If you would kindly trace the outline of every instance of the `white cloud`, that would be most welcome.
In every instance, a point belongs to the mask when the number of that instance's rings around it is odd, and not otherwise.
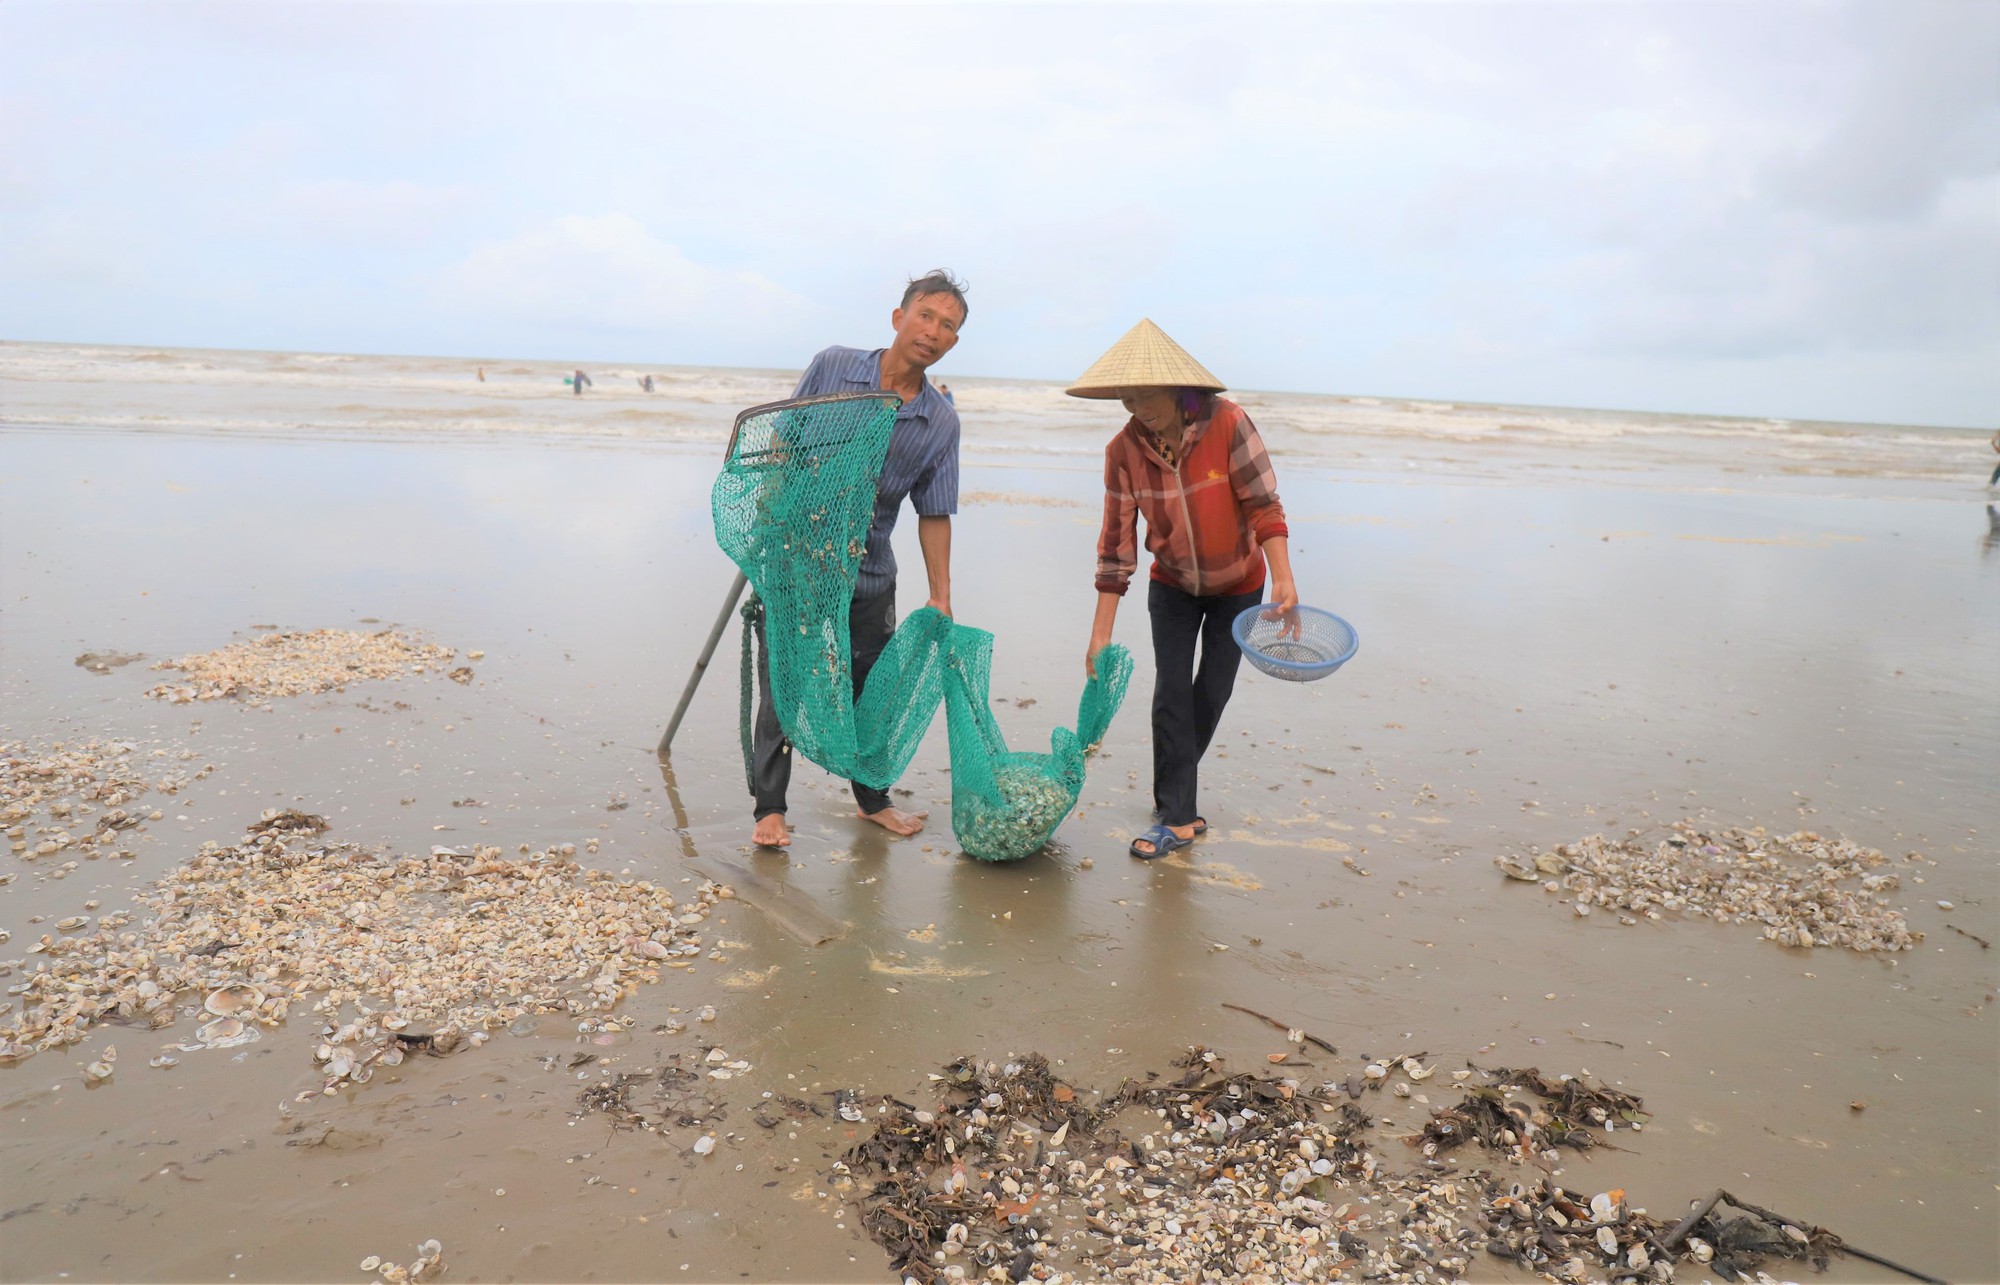
[[[626,356],[735,365],[795,365],[824,342],[880,342],[902,275],[942,263],[972,279],[972,324],[949,366],[964,373],[1067,377],[1146,313],[1246,385],[1633,406],[1731,371],[1730,399],[1780,413],[1985,420],[2000,386],[1968,356],[1996,335],[2000,5],[1988,3],[1238,6],[903,5],[863,15],[848,6],[473,6],[124,9],[108,24],[89,7],[0,3],[0,240],[41,264],[0,263],[0,318],[19,332],[222,344]]]
[[[430,185],[401,180],[375,183],[345,179],[321,179],[291,184],[273,196],[269,210],[292,235],[332,244],[418,246],[447,231],[473,200],[473,188],[464,184]]]
[[[734,338],[794,329],[810,308],[802,297],[754,271],[715,267],[695,262],[629,215],[616,213],[599,216],[568,215],[510,239],[480,244],[461,261],[437,274],[430,297],[440,309],[454,314],[527,323],[555,331],[665,335],[711,334]]]

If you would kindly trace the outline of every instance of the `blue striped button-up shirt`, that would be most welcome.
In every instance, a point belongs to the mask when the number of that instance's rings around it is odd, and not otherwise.
[[[957,509],[960,425],[955,409],[926,378],[919,396],[899,409],[878,484],[876,504],[855,591],[857,599],[882,593],[894,584],[897,569],[890,538],[906,495],[920,516],[950,516]],[[800,379],[793,396],[802,397],[880,389],[880,364],[884,350],[864,351],[834,345],[817,354]]]

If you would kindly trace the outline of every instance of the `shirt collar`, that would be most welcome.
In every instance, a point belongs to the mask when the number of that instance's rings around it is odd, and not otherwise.
[[[1214,417],[1213,414],[1195,420],[1184,428],[1179,448],[1170,455],[1164,448],[1164,444],[1158,435],[1144,425],[1134,416],[1128,420],[1128,429],[1160,458],[1169,461],[1176,469],[1184,461],[1194,446],[1210,426]]]
[[[942,396],[928,377],[927,373],[920,373],[921,388],[917,397],[903,406],[898,413],[919,416],[927,421],[931,418],[934,404],[942,401]],[[886,348],[874,350],[868,354],[869,373],[872,386],[878,390],[882,388],[880,368]]]

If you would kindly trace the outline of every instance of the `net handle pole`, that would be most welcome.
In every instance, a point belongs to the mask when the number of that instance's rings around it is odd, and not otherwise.
[[[748,583],[745,575],[738,570],[721,611],[717,617],[688,681],[657,748],[657,753],[663,755],[669,752],[671,743],[680,725],[732,615]]]

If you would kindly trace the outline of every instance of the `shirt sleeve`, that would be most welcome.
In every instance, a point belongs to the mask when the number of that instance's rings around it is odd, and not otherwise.
[[[1095,584],[1098,591],[1124,596],[1137,564],[1137,504],[1115,440],[1106,450],[1105,495]]]
[[[946,423],[943,444],[924,471],[913,483],[910,492],[912,506],[921,517],[952,516],[958,508],[959,483],[960,424],[956,413],[948,413],[940,418]]]
[[[828,349],[816,354],[800,378],[792,395],[794,399],[817,395],[827,390],[824,386],[827,377],[828,359],[833,350]]]
[[[1276,489],[1275,473],[1260,435],[1247,414],[1239,411],[1230,453],[1231,482],[1241,511],[1258,544],[1273,538],[1289,537],[1286,515]]]

